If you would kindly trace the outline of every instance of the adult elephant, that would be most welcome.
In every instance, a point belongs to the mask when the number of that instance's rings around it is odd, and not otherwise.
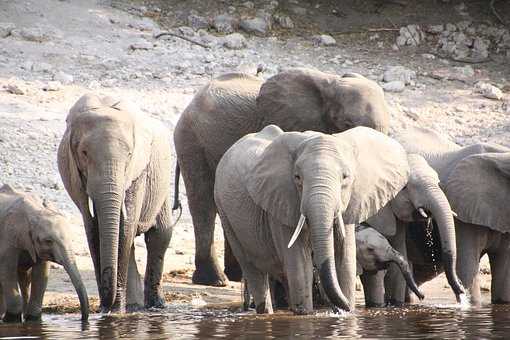
[[[339,134],[330,135],[314,132],[285,132],[271,124],[258,133],[247,135],[233,145],[222,158],[216,170],[215,199],[226,236],[240,264],[258,313],[272,312],[268,283],[268,275],[285,284],[289,297],[289,306],[297,314],[310,313],[313,308],[312,298],[313,264],[318,268],[321,284],[330,301],[335,307],[347,310],[353,310],[356,268],[356,251],[354,225],[373,215],[402,189],[407,181],[409,173],[406,154],[400,145],[380,132],[364,127],[358,127]]]
[[[407,253],[406,236],[412,222],[421,220],[425,217],[432,218],[436,221],[440,239],[438,247],[442,256],[448,282],[458,301],[464,289],[457,275],[456,265],[457,255],[454,220],[452,209],[445,194],[440,188],[438,175],[434,169],[427,163],[423,157],[417,154],[408,154],[408,159],[410,170],[410,175],[406,187],[377,214],[366,222],[376,229],[389,239],[391,245],[401,253],[407,259]],[[368,273],[361,276],[365,292],[365,304],[370,307],[379,307],[387,304],[402,305],[405,301],[406,282],[400,274],[400,269],[393,265],[388,268],[388,275],[383,271],[375,273]],[[426,224],[421,227],[426,230]],[[386,284],[383,282],[386,275]]]
[[[510,217],[508,206],[510,199],[510,149],[497,144],[479,143],[462,147],[448,140],[432,130],[421,128],[412,128],[396,136],[405,148],[411,152],[420,153],[439,174],[440,184],[456,214],[455,223],[457,246],[457,270],[460,280],[469,289],[472,304],[477,305],[481,303],[481,296],[479,282],[479,261],[484,254],[488,254],[492,273],[491,299],[493,303],[510,303]],[[444,257],[437,258],[435,266],[426,255],[428,247],[424,245],[425,240],[417,229],[408,238],[408,248],[413,250],[413,260],[417,283],[420,284],[438,275],[434,267],[440,267],[445,261]]]
[[[66,121],[67,127],[58,150],[58,166],[65,188],[82,215],[94,268],[103,311],[124,311],[126,306],[126,288],[128,304],[137,306],[160,307],[164,305],[160,287],[164,255],[170,241],[172,229],[169,201],[170,177],[168,170],[171,164],[169,132],[161,123],[130,109],[124,104],[111,98],[88,94],[80,98],[71,109]],[[147,266],[145,274],[145,294],[142,295],[141,283],[134,256],[134,237],[144,232],[147,249]]]
[[[192,279],[194,283],[223,286],[229,281],[219,268],[213,244],[214,224],[216,213],[216,207],[213,198],[213,190],[216,166],[226,150],[244,135],[259,131],[266,125],[274,124],[286,131],[297,131],[312,130],[327,133],[340,132],[355,126],[368,126],[385,133],[388,129],[389,115],[383,91],[376,83],[357,74],[348,74],[341,77],[307,69],[290,69],[274,76],[263,83],[260,79],[250,75],[237,73],[223,75],[213,80],[199,91],[180,117],[174,132],[174,139],[178,162],[176,170],[176,176],[182,171],[189,207],[193,221],[195,236],[195,271]],[[226,244],[225,271],[230,278],[239,280],[241,275]],[[175,194],[178,202],[178,179]]]

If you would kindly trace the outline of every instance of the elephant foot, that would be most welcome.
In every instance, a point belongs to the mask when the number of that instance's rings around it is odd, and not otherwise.
[[[126,312],[131,313],[138,312],[144,309],[145,308],[141,305],[136,303],[131,303],[133,304],[127,304],[126,307]]]
[[[273,288],[274,290],[274,304],[275,308],[285,308],[289,307],[286,290],[285,289],[281,282],[277,281],[276,280]]]
[[[218,267],[214,260],[209,261],[199,262],[196,263],[196,269],[192,277],[192,283],[197,284],[212,286],[223,287],[227,285],[229,281],[225,275]]]
[[[164,298],[163,298],[157,294],[155,294],[153,295],[146,300],[148,300],[145,306],[147,308],[154,308],[161,309],[165,308],[165,302]]]
[[[293,311],[294,315],[308,315],[312,313],[312,311],[306,309],[305,307],[301,306],[297,306],[293,308],[292,309],[292,313]]]
[[[405,303],[404,302],[392,299],[389,299],[387,302],[386,306],[398,307],[402,307]]]
[[[25,321],[33,321],[38,322],[36,321],[41,321],[41,314],[36,315],[26,314],[25,317]]]
[[[229,281],[241,282],[242,280],[242,271],[239,265],[235,266],[226,266],[224,272]]]
[[[365,303],[365,307],[368,308],[382,308],[386,307],[386,303],[380,303],[368,301],[366,302]]]
[[[8,323],[21,323],[22,321],[22,317],[21,313],[17,314],[9,313],[11,312],[6,312],[3,318],[3,322]]]

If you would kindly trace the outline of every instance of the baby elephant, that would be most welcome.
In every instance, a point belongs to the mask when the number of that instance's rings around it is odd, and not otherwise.
[[[391,262],[395,263],[399,268],[404,277],[409,288],[422,300],[424,296],[420,291],[413,277],[412,272],[408,263],[401,254],[392,247],[384,236],[375,229],[364,225],[357,225],[355,234],[356,242],[357,275],[361,275],[362,284],[365,285],[365,280],[369,279],[364,274],[373,274],[388,267]],[[366,307],[376,307],[368,305]],[[370,299],[366,299],[368,302]]]
[[[6,184],[0,188],[0,316],[4,313],[3,322],[21,322],[23,313],[25,320],[40,320],[43,297],[46,289],[49,271],[49,260],[63,266],[70,277],[79,297],[81,308],[82,320],[87,320],[89,312],[87,293],[77,268],[71,248],[71,240],[66,230],[67,226],[64,217],[43,202],[33,196],[14,190]]]

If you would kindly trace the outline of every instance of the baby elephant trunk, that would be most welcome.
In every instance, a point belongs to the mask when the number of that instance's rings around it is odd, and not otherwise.
[[[82,321],[86,321],[89,316],[89,305],[87,292],[80,275],[75,262],[70,256],[65,256],[61,263],[69,276],[74,287],[76,291],[80,302],[80,306],[82,318]]]
[[[408,287],[417,295],[420,300],[424,300],[424,295],[419,289],[415,281],[411,271],[408,262],[404,258],[397,250],[391,249],[391,257],[390,255],[391,262],[394,262],[398,266],[400,270],[403,275]]]

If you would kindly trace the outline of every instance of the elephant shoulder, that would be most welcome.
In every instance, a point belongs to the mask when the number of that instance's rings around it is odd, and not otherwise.
[[[414,126],[409,128],[404,131],[394,134],[394,138],[399,141],[408,153],[416,153],[428,158],[447,152],[459,150],[461,147],[452,141],[447,137],[434,130],[423,127]]]

